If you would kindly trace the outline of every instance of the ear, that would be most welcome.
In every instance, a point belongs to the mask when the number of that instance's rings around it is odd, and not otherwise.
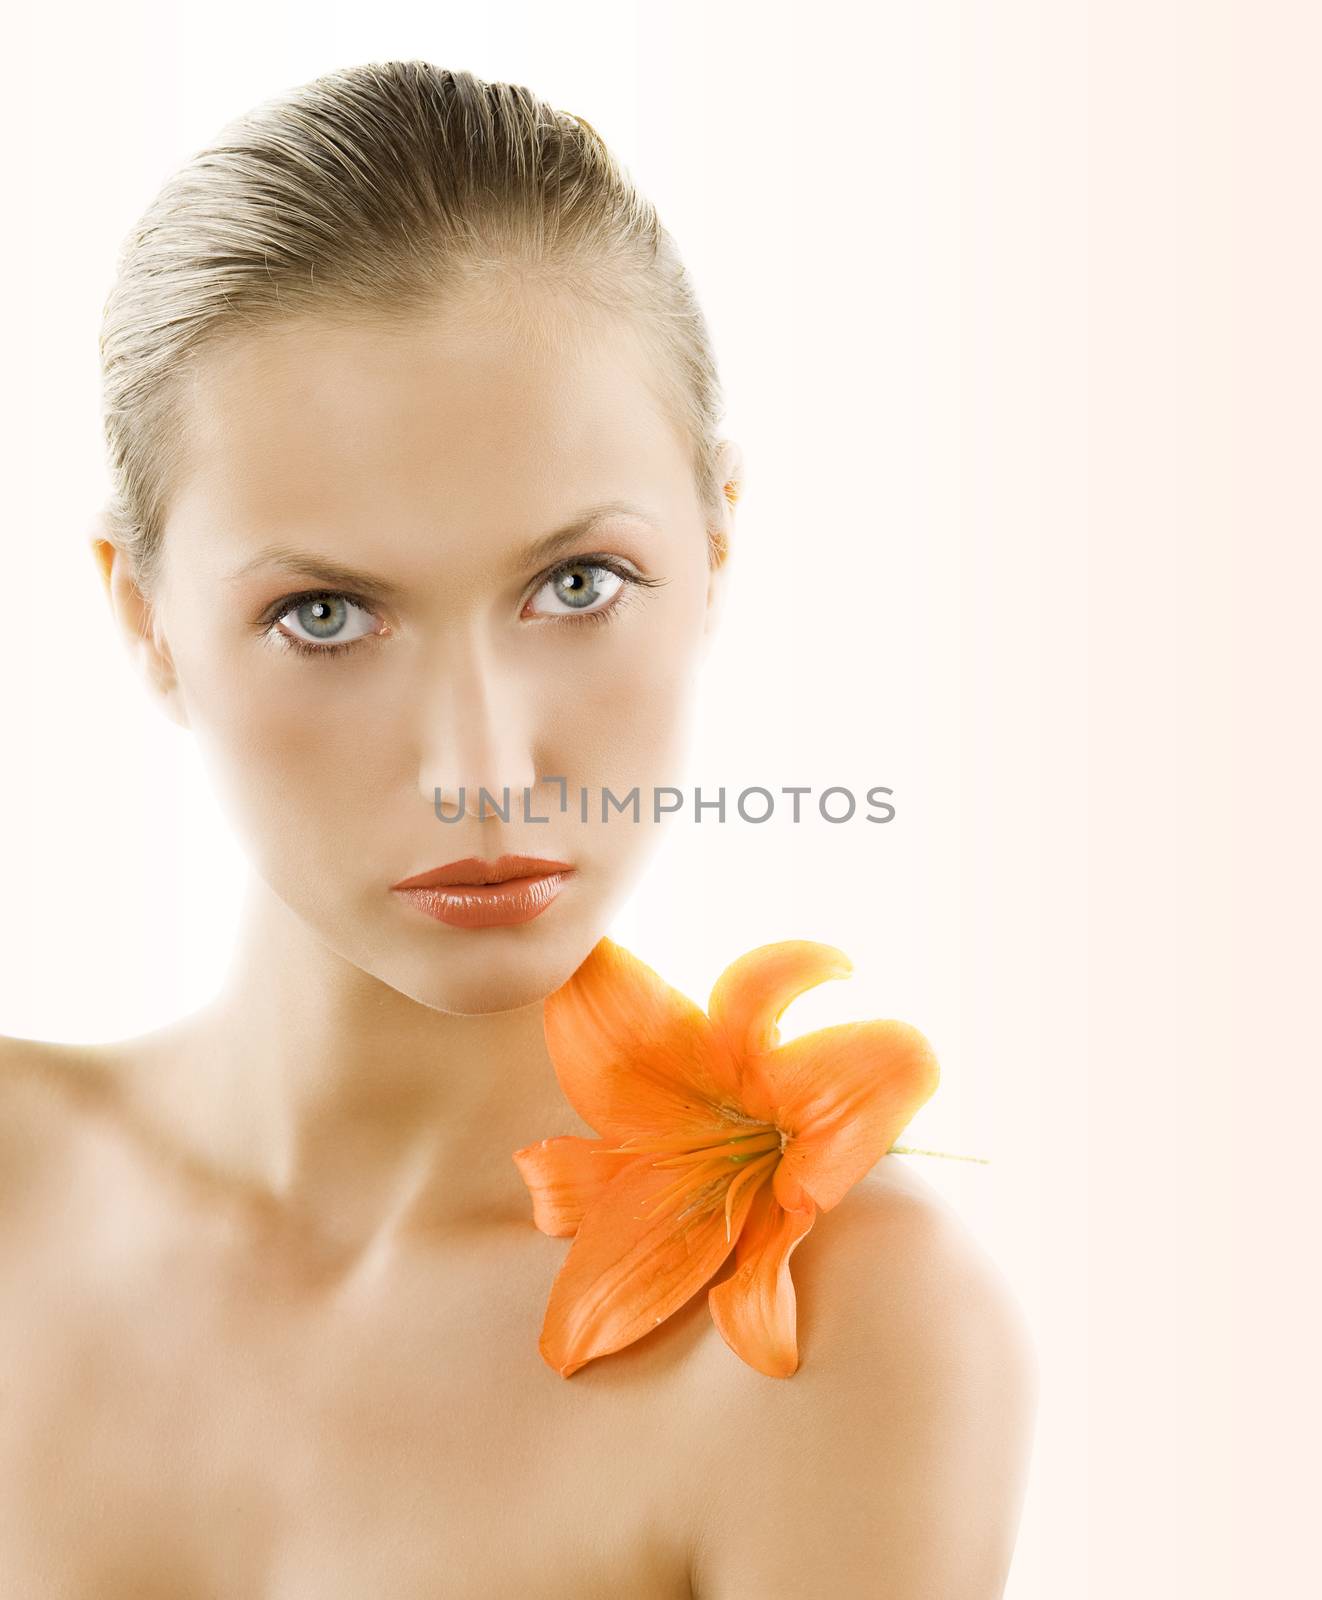
[[[718,546],[718,556],[709,572],[707,611],[705,626],[706,648],[710,647],[722,611],[728,579],[729,557],[733,539],[735,504],[742,492],[743,478],[743,453],[739,446],[730,440],[723,440],[719,446],[717,463],[724,489],[724,502],[721,522],[711,531],[712,541]]]
[[[130,562],[122,550],[111,540],[107,509],[102,507],[90,521],[87,538],[118,629],[137,670],[143,675],[150,691],[168,717],[185,729],[189,724],[181,690],[171,653],[162,633],[155,607],[143,594],[130,569]]]

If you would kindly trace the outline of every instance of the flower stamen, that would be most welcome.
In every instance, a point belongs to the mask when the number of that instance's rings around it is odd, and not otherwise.
[[[663,1168],[676,1167],[722,1156],[733,1162],[743,1162],[761,1155],[767,1150],[780,1150],[780,1135],[773,1129],[759,1135],[747,1137],[718,1146],[704,1147],[651,1163],[652,1167]]]
[[[751,1163],[736,1175],[727,1186],[725,1201],[725,1227],[727,1243],[731,1236],[731,1222],[734,1199],[739,1190],[752,1180],[759,1183],[778,1162],[781,1151],[777,1148]]]
[[[759,1124],[742,1134],[728,1132],[722,1129],[713,1128],[704,1136],[711,1142],[702,1144],[703,1134],[691,1132],[644,1139],[635,1137],[624,1140],[620,1146],[604,1148],[591,1153],[659,1154],[684,1153],[705,1149],[716,1149],[727,1143],[756,1138],[772,1130],[765,1124]]]
[[[699,1187],[705,1182],[721,1173],[724,1169],[724,1162],[719,1160],[698,1168],[683,1171],[677,1179],[646,1203],[645,1209],[653,1210],[660,1205]]]

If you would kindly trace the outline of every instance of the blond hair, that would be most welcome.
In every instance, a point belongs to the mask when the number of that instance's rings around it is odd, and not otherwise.
[[[596,131],[581,116],[556,110],[530,90],[413,60],[365,64],[328,73],[233,120],[166,183],[123,243],[104,310],[100,342],[103,407],[112,489],[105,511],[107,536],[124,552],[143,594],[150,594],[158,575],[166,506],[187,442],[186,392],[201,352],[223,339],[306,317],[343,322],[406,321],[462,295],[536,340],[550,335],[516,305],[521,281],[550,291],[557,318],[595,311],[631,319],[651,356],[651,390],[688,445],[713,561],[724,558],[723,511],[729,497],[719,479],[717,427],[723,407],[707,324],[673,240]]]

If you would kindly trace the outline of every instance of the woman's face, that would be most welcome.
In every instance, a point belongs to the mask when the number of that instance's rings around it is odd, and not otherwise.
[[[565,981],[601,935],[657,839],[653,792],[681,784],[690,708],[722,573],[709,570],[705,521],[682,439],[660,414],[646,381],[648,354],[627,327],[596,324],[542,350],[471,311],[399,328],[294,324],[209,351],[190,398],[185,469],[171,503],[152,619],[171,715],[191,729],[257,870],[277,896],[341,957],[427,1006],[465,1014],[534,1003]],[[390,886],[464,856],[490,860],[509,851],[567,862],[575,868],[548,909],[524,924],[465,929],[434,920]],[[596,507],[625,502],[551,549],[531,548]],[[603,791],[621,800],[637,787],[639,819],[611,804],[603,821]],[[490,794],[486,819],[476,817],[482,785]]]

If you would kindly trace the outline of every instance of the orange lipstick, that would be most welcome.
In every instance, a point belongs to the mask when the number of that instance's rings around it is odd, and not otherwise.
[[[508,853],[490,862],[469,857],[399,881],[390,887],[426,915],[455,927],[468,928],[514,925],[530,921],[547,909],[575,869],[571,863]]]

